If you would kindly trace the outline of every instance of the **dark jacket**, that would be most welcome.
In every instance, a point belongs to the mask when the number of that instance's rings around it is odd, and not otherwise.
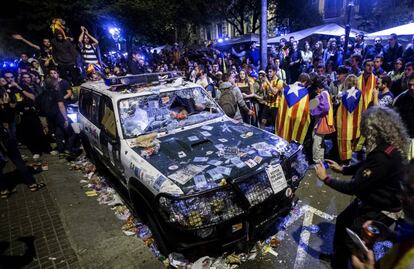
[[[396,59],[402,57],[403,53],[403,48],[401,44],[399,43],[398,43],[392,48],[387,44],[384,48],[383,57],[384,55],[384,64],[386,68],[389,68],[386,70],[392,70],[393,64]]]
[[[394,211],[400,209],[401,205],[398,195],[401,192],[400,187],[400,180],[402,180],[404,175],[404,170],[403,159],[400,153],[393,146],[387,145],[381,145],[368,154],[366,160],[355,165],[344,167],[343,175],[353,175],[352,180],[341,180],[328,177],[325,183],[332,188],[342,193],[356,196],[361,200],[364,205],[380,210]]]
[[[60,41],[56,39],[52,39],[51,42],[53,49],[52,48],[53,57],[57,64],[60,65],[75,65],[76,63],[77,56],[77,52],[75,48],[72,43],[68,40],[66,40]]]
[[[408,131],[409,136],[414,139],[414,96],[411,95],[407,90],[399,95],[395,100],[394,106],[399,113]]]

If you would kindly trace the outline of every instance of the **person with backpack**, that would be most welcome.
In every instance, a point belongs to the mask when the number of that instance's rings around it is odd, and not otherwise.
[[[239,107],[240,108],[247,112],[250,117],[255,115],[254,111],[250,110],[244,101],[243,96],[239,88],[235,84],[235,74],[231,73],[225,75],[225,82],[220,83],[219,88],[220,94],[218,98],[218,102],[221,107],[227,116],[234,119],[238,120],[242,120]]]

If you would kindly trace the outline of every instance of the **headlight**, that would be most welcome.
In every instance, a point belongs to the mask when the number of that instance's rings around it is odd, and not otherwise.
[[[163,195],[159,199],[160,206],[162,215],[167,222],[178,224],[186,229],[204,228],[230,219],[242,214],[243,210],[236,198],[235,192],[229,187],[225,187],[225,188],[213,190],[203,193],[191,195],[190,197],[176,197]]]
[[[250,177],[242,180],[238,183],[237,183],[240,189],[244,194],[251,206],[257,205],[265,200],[270,197],[273,193],[269,180],[265,171],[263,171]]]

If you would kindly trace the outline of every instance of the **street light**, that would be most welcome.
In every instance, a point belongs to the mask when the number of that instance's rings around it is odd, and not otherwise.
[[[344,62],[348,53],[348,48],[349,38],[351,27],[351,16],[354,5],[354,0],[348,0],[347,10],[347,14],[345,32],[345,37],[344,50],[344,54],[342,59],[344,64]]]
[[[116,43],[117,49],[120,50],[121,50],[120,44],[119,40],[121,36],[120,35],[121,31],[120,28],[114,27],[109,27],[108,31],[113,39]]]

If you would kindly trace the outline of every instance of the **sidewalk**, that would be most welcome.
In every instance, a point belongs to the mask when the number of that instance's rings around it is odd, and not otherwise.
[[[59,216],[59,211],[55,202],[47,189],[43,189],[35,193],[31,193],[29,189],[23,185],[17,186],[17,193],[13,194],[9,199],[0,201],[0,253],[0,268],[18,268],[27,265],[27,268],[81,268],[78,259],[71,245],[65,232],[63,224]],[[19,240],[26,237],[23,243]]]
[[[2,269],[1,262],[9,261],[14,266],[5,268],[18,268],[26,264],[25,268],[138,268],[144,269],[165,268],[153,255],[140,239],[123,235],[121,228],[122,222],[117,219],[110,207],[98,204],[94,197],[87,197],[79,182],[83,177],[80,173],[70,170],[66,162],[47,155],[44,159],[49,161],[49,170],[36,175],[37,180],[46,183],[47,187],[35,193],[31,193],[24,185],[19,185],[15,194],[11,195],[9,199],[0,201],[0,269]],[[34,247],[25,252],[24,243],[15,240],[23,236],[34,236]],[[34,261],[30,262],[32,255],[38,258]],[[11,245],[5,250],[7,243]],[[18,264],[23,261],[27,263]]]

